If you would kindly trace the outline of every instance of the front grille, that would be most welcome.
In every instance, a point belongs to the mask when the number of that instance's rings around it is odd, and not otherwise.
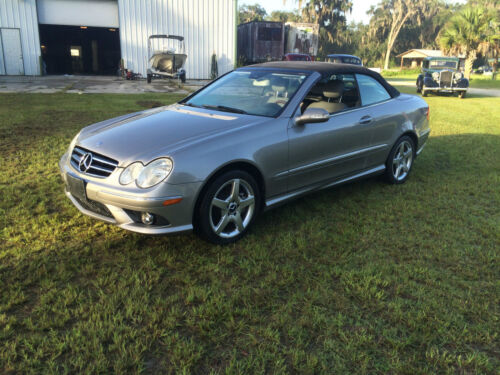
[[[99,202],[87,199],[83,200],[77,197],[73,196],[74,199],[85,209],[106,217],[113,218],[113,216],[107,207],[103,204]]]
[[[452,86],[453,72],[449,71],[442,71],[440,74],[440,86],[443,87],[450,87]]]
[[[118,164],[117,161],[97,153],[84,149],[80,147],[74,147],[71,157],[71,164],[77,171],[96,177],[103,178],[107,177],[114,171]],[[87,154],[91,154],[91,162],[87,169],[84,165],[80,166],[80,162]]]

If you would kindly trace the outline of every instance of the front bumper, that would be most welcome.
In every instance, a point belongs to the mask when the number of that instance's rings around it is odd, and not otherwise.
[[[118,167],[108,178],[94,178],[75,170],[68,162],[68,154],[64,154],[59,163],[59,167],[62,178],[65,183],[65,194],[78,209],[84,214],[99,220],[116,225],[130,231],[146,234],[167,234],[193,230],[192,218],[196,197],[202,182],[172,185],[165,182],[142,192],[134,191],[121,186],[117,183],[119,175],[123,169]],[[84,191],[83,197],[70,192],[70,180],[75,181],[84,180],[82,184]],[[144,211],[155,215],[155,221],[152,225],[143,224],[140,217]],[[163,201],[182,197],[180,202],[172,205],[164,206]]]
[[[454,92],[458,92],[467,91],[468,88],[463,88],[454,86],[452,87],[431,87],[425,86],[424,85],[423,90],[428,91],[448,92],[450,93]]]

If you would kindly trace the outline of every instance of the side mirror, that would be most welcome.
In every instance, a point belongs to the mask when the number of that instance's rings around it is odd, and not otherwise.
[[[325,122],[329,120],[330,116],[329,112],[324,109],[320,108],[308,108],[303,114],[299,116],[294,119],[294,123],[297,125],[303,125],[309,123],[316,123]]]

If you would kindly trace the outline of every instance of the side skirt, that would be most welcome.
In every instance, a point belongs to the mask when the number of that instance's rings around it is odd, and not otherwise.
[[[331,181],[324,182],[304,188],[267,200],[265,206],[264,211],[274,208],[287,201],[312,192],[343,184],[370,176],[380,174],[386,169],[385,165],[382,165],[375,167],[345,178],[331,182]]]

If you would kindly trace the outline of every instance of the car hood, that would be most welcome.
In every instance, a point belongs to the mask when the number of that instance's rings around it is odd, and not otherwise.
[[[84,148],[117,160],[122,167],[134,161],[140,161],[146,164],[153,159],[163,156],[172,156],[177,151],[224,133],[236,131],[241,128],[268,120],[267,118],[255,116],[230,113],[190,107],[176,104],[171,106],[152,109],[123,116],[92,125],[83,129],[77,140],[77,144]]]

